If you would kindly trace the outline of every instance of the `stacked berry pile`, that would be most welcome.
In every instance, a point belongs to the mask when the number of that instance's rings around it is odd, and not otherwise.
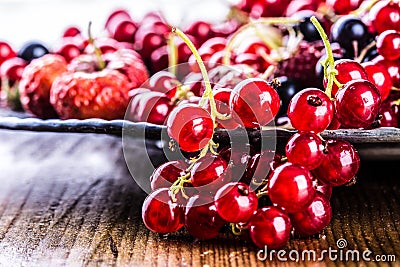
[[[400,4],[393,0],[348,1],[328,0],[286,1],[244,0],[231,8],[228,18],[218,25],[198,20],[181,30],[173,27],[158,13],[148,13],[139,22],[134,20],[126,10],[116,10],[105,20],[105,37],[93,38],[89,32],[86,37],[77,27],[70,27],[64,33],[59,45],[50,49],[39,43],[29,43],[16,52],[5,42],[0,43],[0,61],[1,85],[11,107],[18,108],[19,103],[27,111],[41,118],[81,119],[92,118],[114,119],[123,118],[136,122],[146,122],[165,126],[171,139],[171,148],[180,149],[188,159],[170,161],[158,167],[150,178],[152,191],[143,204],[143,221],[150,230],[161,233],[175,232],[183,227],[197,239],[215,238],[228,223],[233,232],[253,241],[258,246],[283,247],[292,235],[308,236],[318,233],[329,224],[332,214],[329,200],[333,187],[353,183],[360,165],[358,154],[350,143],[340,140],[323,140],[320,135],[323,130],[345,128],[369,129],[381,126],[399,127],[400,83]],[[220,147],[213,139],[216,128],[261,130],[275,123],[298,130],[288,141],[284,152],[258,144],[233,144],[229,147]]]

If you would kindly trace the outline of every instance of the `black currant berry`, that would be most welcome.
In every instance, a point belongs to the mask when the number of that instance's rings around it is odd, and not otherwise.
[[[281,106],[278,112],[277,117],[281,117],[286,116],[289,103],[292,98],[295,94],[303,89],[300,85],[300,83],[293,79],[289,78],[285,76],[282,76],[277,78],[279,81],[281,85],[276,88],[277,91],[281,100]]]
[[[305,10],[297,12],[292,16],[295,18],[304,20],[294,27],[296,28],[295,29],[301,32],[305,41],[311,42],[319,40],[321,40],[320,34],[318,32],[316,28],[311,21],[310,18],[315,15],[315,13],[311,11]],[[322,25],[321,21],[319,21],[321,25]]]
[[[33,41],[24,44],[20,50],[18,52],[18,57],[19,57],[29,62],[34,59],[39,58],[49,53],[49,51],[47,47],[43,44],[39,42]]]
[[[345,58],[353,58],[358,56],[362,50],[371,40],[371,36],[366,25],[359,19],[351,15],[346,15],[337,20],[332,26],[331,31],[331,40],[340,44],[345,51]]]

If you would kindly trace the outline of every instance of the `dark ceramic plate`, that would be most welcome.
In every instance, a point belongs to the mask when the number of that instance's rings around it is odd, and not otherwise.
[[[161,133],[165,130],[165,127],[146,123],[136,123],[124,120],[116,120],[108,121],[99,119],[77,120],[61,120],[57,119],[47,120],[32,118],[21,117],[20,114],[16,116],[10,116],[0,117],[0,129],[46,132],[90,133],[115,135],[120,137],[124,133],[129,133],[129,137],[146,138],[144,139],[155,141],[162,139],[166,141],[167,136]],[[326,139],[334,138],[346,140],[352,143],[358,150],[362,159],[381,160],[400,160],[400,129],[394,128],[377,128],[379,129],[368,130],[346,129],[325,131],[320,135]],[[248,130],[247,133],[250,142],[255,142],[262,136],[272,136],[276,137],[278,149],[283,147],[286,142],[295,131],[278,128],[273,129],[255,130]],[[229,132],[217,128],[214,138],[217,143],[229,143],[230,137],[243,135],[247,132],[234,130]]]

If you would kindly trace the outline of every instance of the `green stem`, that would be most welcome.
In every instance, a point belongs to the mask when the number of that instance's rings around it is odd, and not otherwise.
[[[170,34],[167,39],[168,57],[168,59],[169,71],[176,76],[177,73],[176,66],[178,62],[178,50],[176,44],[175,46],[174,38],[173,34]]]
[[[88,40],[89,44],[91,44],[94,49],[94,50],[98,63],[100,71],[104,69],[106,65],[104,59],[103,61],[101,50],[95,45],[94,40],[91,34],[91,27],[92,23],[90,20],[88,27]]]
[[[332,88],[336,78],[334,77],[337,75],[337,71],[334,66],[334,59],[332,50],[328,37],[325,32],[322,26],[316,18],[315,16],[312,16],[310,20],[312,20],[311,21],[318,31],[321,37],[324,44],[327,56],[324,62],[322,62],[324,68],[324,72],[326,77],[328,81],[325,92],[326,93],[328,97],[332,99]]]

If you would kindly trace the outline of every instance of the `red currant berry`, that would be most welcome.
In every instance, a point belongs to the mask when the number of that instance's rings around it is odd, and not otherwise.
[[[279,96],[275,89],[262,79],[254,78],[250,78],[240,82],[240,83],[236,85],[231,94],[230,103],[230,108],[233,112],[234,119],[240,124],[242,124],[247,128],[258,128],[267,124],[273,120],[279,110],[280,104]]]
[[[319,184],[321,185],[317,185],[316,189],[318,194],[318,192],[323,194],[324,195],[329,199],[331,198],[332,192],[332,186],[325,184]]]
[[[357,152],[354,148],[349,142],[342,140],[329,140],[327,147],[327,153],[319,167],[313,171],[318,179],[323,183],[333,186],[339,186],[345,184],[349,182],[354,178],[357,173],[359,169],[360,164],[360,160]]]
[[[3,62],[0,67],[0,77],[6,77],[11,83],[17,81],[21,80],[22,75],[23,71],[27,64],[28,63],[24,60],[18,57],[13,57]]]
[[[221,218],[217,212],[212,196],[196,195],[189,199],[186,207],[185,214],[185,227],[190,234],[196,238],[203,240],[210,239],[214,238],[218,236],[220,230],[225,223],[225,221]]]
[[[354,10],[358,8],[362,2],[362,0],[327,0],[326,2],[327,6],[331,7],[337,15],[344,15],[349,13]]]
[[[64,38],[67,37],[73,37],[77,36],[81,34],[81,30],[77,27],[75,26],[71,26],[67,28],[66,28],[63,33],[62,35]]]
[[[304,210],[311,202],[314,197],[316,191],[313,185],[312,176],[310,172],[302,166],[290,163],[285,163],[274,170],[271,175],[268,186],[269,197],[273,203],[283,208],[288,212],[296,212]]]
[[[249,186],[243,183],[229,183],[219,189],[214,197],[215,203],[216,208],[219,215],[226,221],[232,223],[243,223],[247,222],[256,210],[258,205],[258,200],[257,196],[255,192],[251,190]]]
[[[216,103],[216,107],[217,111],[221,114],[230,115],[229,102],[231,95],[232,89],[224,88],[222,88],[215,91],[213,91],[214,99]],[[231,130],[236,128],[240,125],[232,118],[225,120],[216,119],[218,123],[217,127]]]
[[[322,140],[317,134],[310,132],[301,132],[293,135],[289,140],[287,144],[285,149],[287,158],[289,162],[298,164],[304,167],[309,170],[317,168],[321,163],[323,159],[324,155],[323,151],[324,149],[324,145]]]
[[[293,227],[295,228],[295,232],[303,236],[309,236],[315,234],[319,232],[323,229],[330,223],[332,216],[332,211],[331,206],[329,200],[326,196],[319,192],[317,192],[314,199],[308,207],[303,211],[291,214],[290,213],[290,217]]]
[[[154,171],[150,178],[151,184],[151,189],[154,191],[160,188],[170,188],[171,186],[177,179],[185,174],[185,169],[187,168],[187,164],[183,161],[179,160],[173,160],[175,161],[170,161],[165,163],[161,165],[156,169]]]
[[[143,221],[147,228],[154,232],[161,233],[169,233],[174,232],[180,229],[183,225],[182,219],[183,217],[183,209],[178,206],[177,204],[172,202],[169,193],[169,189],[165,188],[153,192],[149,195],[148,195],[143,204],[142,211],[142,217]]]
[[[369,81],[370,81],[376,86],[379,91],[381,95],[381,101],[384,101],[389,95],[393,85],[390,74],[386,68],[382,65],[374,62],[366,62],[361,64],[364,68],[368,76]]]
[[[278,249],[282,247],[289,241],[291,229],[292,227],[289,216],[281,210],[275,207],[263,207],[265,208],[258,209],[251,218],[249,222],[250,230],[250,236],[255,245],[262,249],[265,245],[266,246],[271,249]]]
[[[6,60],[17,56],[17,54],[16,53],[8,43],[1,41],[0,42],[0,65]]]
[[[213,121],[209,113],[204,109],[198,106],[191,104],[185,104],[177,107],[172,111],[167,120],[167,130],[170,137],[176,140],[182,150],[188,152],[194,152],[200,150],[206,146],[212,138],[214,126]]]
[[[222,157],[214,155],[206,155],[206,156],[197,161],[193,166],[191,170],[191,182],[194,187],[199,187],[208,185],[213,187],[219,188],[223,182],[230,179],[230,173],[227,172],[228,165]]]
[[[377,50],[379,54],[388,60],[394,60],[400,58],[400,33],[394,30],[387,30],[383,32],[377,37],[376,44]]]
[[[369,13],[369,21],[371,21],[373,27],[378,34],[382,33],[386,30],[393,30],[400,31],[400,8],[399,4],[395,1],[389,0],[383,0],[385,1],[380,1],[374,5],[371,9]]]
[[[242,178],[243,181],[251,185],[260,185],[267,177],[271,169],[270,165],[274,158],[274,151],[264,150],[266,151],[258,152],[253,154],[249,161],[244,175]]]
[[[354,60],[346,59],[335,60],[335,69],[337,70],[338,74],[335,76],[338,82],[342,84],[345,84],[350,81],[357,79],[363,79],[367,80],[368,76],[361,64]],[[332,91],[331,93],[333,97],[336,96],[337,93],[339,89],[335,83],[334,83],[332,87]],[[327,83],[327,79],[328,78],[324,77],[323,84],[326,89]]]
[[[352,128],[365,128],[370,126],[375,120],[378,114],[381,102],[381,97],[378,89],[369,81],[360,79],[351,81],[345,84],[343,88],[337,93],[335,103],[337,118],[343,127]]]
[[[300,131],[312,131],[316,133],[322,132],[328,127],[332,120],[333,116],[334,109],[332,101],[329,98],[324,92],[318,89],[309,88],[301,91],[294,96],[290,102],[289,105],[287,114],[290,120],[293,127]]]
[[[383,65],[386,68],[390,75],[393,85],[393,86],[398,87],[400,87],[400,59],[394,60],[387,60],[382,57],[383,56],[379,56],[373,59],[374,64],[375,63]]]
[[[399,123],[400,113],[399,106],[395,104],[394,105],[391,101],[387,101],[382,104],[379,113],[382,117],[380,121],[380,126],[383,127],[394,127],[398,128],[400,124]]]

